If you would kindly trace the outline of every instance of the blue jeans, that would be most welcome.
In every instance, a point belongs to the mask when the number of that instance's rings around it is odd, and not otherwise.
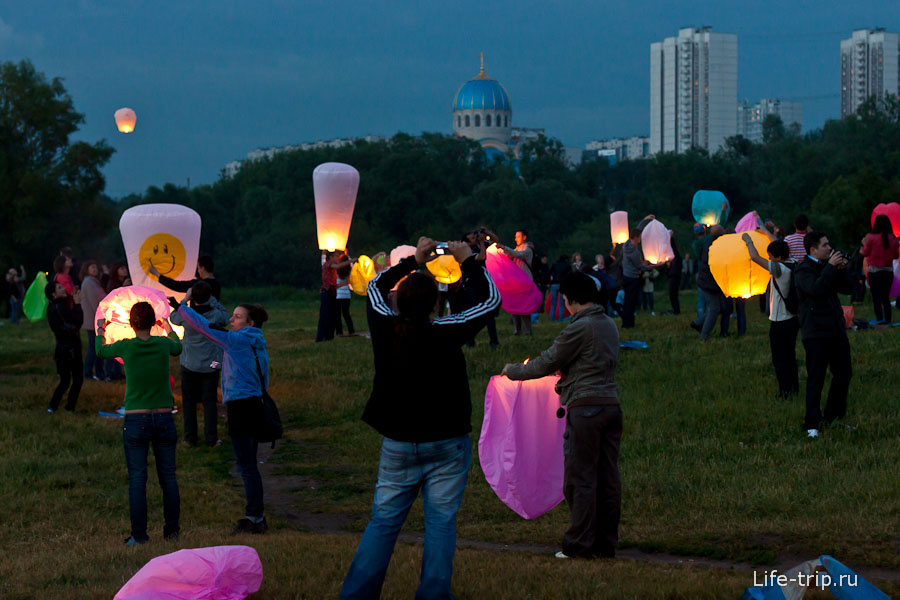
[[[84,364],[84,372],[85,378],[89,378],[95,373],[100,380],[106,377],[104,369],[104,361],[97,356],[95,346],[96,335],[93,329],[87,331],[88,342],[86,352]]]
[[[561,297],[560,290],[560,284],[554,284],[550,284],[551,305],[550,321],[558,321],[562,319],[562,314],[564,314],[564,302]]]
[[[138,542],[148,541],[147,528],[147,507],[146,494],[148,451],[152,445],[159,483],[162,490],[165,524],[163,532],[165,537],[179,534],[180,498],[176,475],[176,452],[177,434],[173,415],[169,413],[149,413],[147,414],[125,414],[123,429],[123,442],[129,481],[129,502],[131,522],[131,536]]]
[[[704,320],[707,308],[706,298],[703,293],[698,286],[698,296],[696,308],[696,312],[697,318],[696,322],[702,324]]]
[[[456,541],[456,515],[462,500],[472,456],[471,442],[467,436],[433,442],[411,443],[384,438],[382,448],[371,518],[343,584],[340,599],[378,599],[396,541],[410,508],[421,490],[424,502],[425,524],[425,539],[419,587],[415,596],[416,600],[453,599],[450,588]]]
[[[10,323],[14,325],[18,323],[18,319],[21,303],[16,297],[10,296],[9,300],[10,310]]]

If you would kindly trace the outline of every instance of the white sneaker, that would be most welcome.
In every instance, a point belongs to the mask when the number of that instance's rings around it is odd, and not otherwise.
[[[559,551],[555,553],[555,557],[558,558],[562,559],[566,559],[571,558],[563,552],[561,551]]]
[[[817,429],[809,429],[807,430],[808,438],[815,438],[819,436],[819,430]]]

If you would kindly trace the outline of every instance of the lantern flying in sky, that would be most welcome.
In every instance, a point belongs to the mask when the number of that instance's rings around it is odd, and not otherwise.
[[[439,256],[435,259],[430,261],[426,264],[427,269],[434,277],[437,282],[446,284],[450,284],[454,283],[460,279],[462,275],[459,263],[452,255],[447,254]]]
[[[346,248],[349,232],[360,180],[358,171],[350,165],[332,162],[322,164],[316,167],[313,173],[316,218],[319,249],[331,251]]]
[[[610,214],[610,231],[613,245],[622,244],[628,241],[629,237],[628,215],[626,211],[617,211]]]
[[[135,338],[135,333],[129,322],[131,308],[138,302],[149,302],[153,308],[157,320],[168,318],[171,311],[165,294],[160,290],[143,286],[132,285],[117,288],[110,292],[99,304],[95,314],[93,323],[96,331],[98,320],[105,319],[108,323],[105,329],[105,343],[110,344],[125,339]],[[167,336],[166,331],[160,326],[155,323],[151,330],[151,335],[158,336]],[[180,338],[184,328],[177,328],[173,326]]]
[[[695,193],[692,202],[692,211],[695,221],[708,226],[724,223],[727,221],[730,210],[730,205],[723,193],[719,191],[700,190]]]
[[[376,274],[375,265],[371,258],[365,255],[361,255],[354,264],[349,277],[349,286],[352,291],[363,296],[367,295],[367,285]]]
[[[674,254],[671,247],[670,236],[669,230],[659,221],[654,219],[644,227],[641,237],[641,246],[644,257],[647,261],[654,265],[664,264],[667,260],[674,259]]]
[[[746,244],[742,238],[742,234],[735,233],[723,235],[715,240],[709,250],[709,265],[712,275],[726,297],[737,298],[748,298],[765,292],[771,276],[768,271],[751,260]],[[754,246],[761,256],[766,256],[769,240],[767,236],[757,231],[746,232],[752,239]]]
[[[117,110],[114,115],[117,126],[119,132],[124,133],[130,133],[134,131],[137,117],[135,111],[130,108],[125,107]]]
[[[893,233],[895,237],[900,237],[900,204],[894,202],[885,204],[883,203],[877,205],[873,211],[871,217],[871,225],[874,226],[874,222],[877,215],[882,214],[887,215],[891,223]]]
[[[158,282],[148,271],[151,264],[161,275],[178,280],[191,280],[195,276],[201,228],[201,218],[193,209],[177,204],[145,204],[130,208],[123,213],[119,225],[126,254],[130,276],[134,284],[159,289],[169,296],[174,296],[180,300],[185,294],[173,292]]]

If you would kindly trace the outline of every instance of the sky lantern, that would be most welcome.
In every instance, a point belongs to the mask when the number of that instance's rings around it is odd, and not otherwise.
[[[874,222],[877,215],[882,214],[887,215],[891,223],[894,237],[900,237],[900,204],[893,202],[885,204],[883,203],[877,205],[873,211],[871,217],[871,225],[874,226]]]
[[[730,205],[723,193],[719,191],[699,190],[694,194],[692,202],[692,211],[695,221],[708,226],[725,223],[728,218],[730,210]]]
[[[770,277],[769,271],[751,261],[746,244],[739,233],[722,235],[714,241],[709,251],[709,264],[712,275],[726,297],[737,298],[748,298],[752,296],[765,293]],[[767,248],[770,242],[768,237],[762,233],[754,230],[746,233],[750,236],[756,249],[762,257],[767,255]]]
[[[514,381],[504,376],[491,377],[485,394],[484,417],[478,447],[478,455],[486,480],[502,502],[525,519],[533,519],[549,511],[563,500],[563,481],[564,469],[563,436],[565,429],[565,419],[556,417],[560,406],[559,397],[554,388],[559,380],[559,376],[554,375],[526,381]]]
[[[644,257],[647,261],[654,265],[660,265],[665,263],[666,261],[675,258],[671,246],[669,230],[659,221],[654,219],[644,227],[641,237],[641,246]]]
[[[617,211],[610,214],[610,231],[613,245],[623,244],[629,240],[629,233],[628,216],[626,211]]]
[[[94,317],[94,328],[97,329],[97,321],[104,318],[108,323],[105,329],[105,343],[110,344],[125,339],[135,338],[135,333],[129,322],[130,312],[134,304],[142,301],[150,303],[153,308],[157,320],[168,318],[171,311],[166,295],[158,289],[143,286],[134,285],[116,288],[103,298],[99,304]],[[155,324],[151,329],[151,336],[167,336],[164,328]],[[173,327],[179,337],[183,337],[183,327]]]
[[[162,290],[166,296],[174,296],[180,301],[185,294],[174,292],[159,283],[156,277],[150,275],[148,269],[151,264],[164,276],[178,280],[190,280],[195,277],[201,229],[201,218],[193,209],[177,204],[145,204],[130,208],[123,213],[119,225],[128,263],[129,273],[133,284]]]
[[[500,251],[496,244],[492,244],[487,250],[486,267],[501,296],[501,308],[512,315],[529,315],[539,311],[543,296],[530,275],[524,271],[509,257]]]
[[[352,291],[363,296],[367,295],[367,287],[369,282],[376,275],[375,264],[371,258],[366,255],[361,255],[356,261],[353,266],[349,278],[349,286]]]
[[[130,108],[124,107],[117,110],[114,115],[118,131],[122,133],[130,133],[134,131],[137,117],[135,111]]]
[[[415,255],[416,247],[408,245],[402,245],[393,249],[390,253],[390,266],[396,266],[402,259]]]
[[[746,214],[740,219],[735,227],[735,232],[740,233],[754,231],[760,226],[760,220],[756,211],[751,211]]]
[[[41,320],[45,317],[49,304],[49,300],[45,294],[45,288],[48,282],[44,271],[39,271],[32,283],[28,288],[24,296],[22,303],[23,312],[30,322],[35,322]]]
[[[329,162],[317,166],[313,173],[313,179],[318,242],[320,250],[332,251],[346,248],[353,213],[359,185],[359,172],[348,164]]]
[[[452,255],[447,254],[439,256],[435,259],[430,261],[426,264],[427,269],[434,277],[437,282],[447,284],[451,284],[457,282],[462,276],[460,265]]]

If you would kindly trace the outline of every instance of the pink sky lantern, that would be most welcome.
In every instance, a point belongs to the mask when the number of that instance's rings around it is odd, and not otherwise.
[[[135,337],[134,331],[129,322],[131,307],[138,302],[144,301],[150,303],[158,320],[168,318],[171,310],[166,297],[162,291],[148,287],[132,285],[116,288],[103,298],[99,304],[94,317],[94,323],[95,333],[97,327],[96,322],[100,319],[104,319],[109,322],[105,329],[105,344],[111,344],[118,341]],[[165,331],[160,325],[154,325],[151,330],[151,335],[160,336],[167,336]],[[183,327],[176,328],[183,331]]]
[[[563,500],[563,479],[564,471],[563,434],[565,430],[565,419],[557,418],[556,413],[560,406],[559,397],[554,388],[560,377],[549,376],[534,380],[514,381],[504,376],[493,376],[488,384],[485,397],[484,416],[478,448],[478,455],[485,478],[502,502],[525,519],[533,519],[549,511]]]
[[[512,315],[529,315],[539,311],[543,297],[530,275],[521,269],[512,259],[501,252],[495,243],[487,249],[486,267],[501,296],[501,308]]]
[[[900,237],[900,204],[893,202],[885,204],[883,203],[877,205],[874,209],[871,216],[871,225],[874,226],[874,222],[877,215],[882,214],[887,215],[891,223],[894,237]]]
[[[751,211],[746,214],[740,219],[735,227],[736,233],[740,233],[754,231],[759,227],[760,221],[756,211]]]
[[[611,237],[613,245],[623,244],[629,240],[629,234],[628,215],[626,211],[617,211],[610,214],[610,227]]]
[[[253,547],[235,545],[185,549],[153,558],[138,571],[117,593],[113,600],[196,600],[201,599],[232,600],[242,600],[259,590],[263,577],[263,568],[258,554]]]
[[[356,169],[347,164],[330,162],[322,164],[316,167],[313,174],[318,243],[320,250],[333,251],[337,249],[345,249],[347,242],[358,190],[360,177]]]
[[[900,297],[900,261],[894,259],[893,264],[893,271],[894,277],[891,288],[888,296],[892,299]]]
[[[117,110],[114,115],[118,131],[122,133],[132,133],[135,127],[137,117],[134,110],[130,108],[124,107]]]
[[[393,266],[397,265],[400,261],[407,257],[415,255],[416,247],[408,245],[402,245],[393,249],[390,253],[390,265]]]
[[[669,230],[659,221],[654,219],[644,227],[641,237],[641,246],[644,257],[647,261],[654,265],[659,265],[663,264],[668,260],[674,258],[674,254],[671,247]]]

